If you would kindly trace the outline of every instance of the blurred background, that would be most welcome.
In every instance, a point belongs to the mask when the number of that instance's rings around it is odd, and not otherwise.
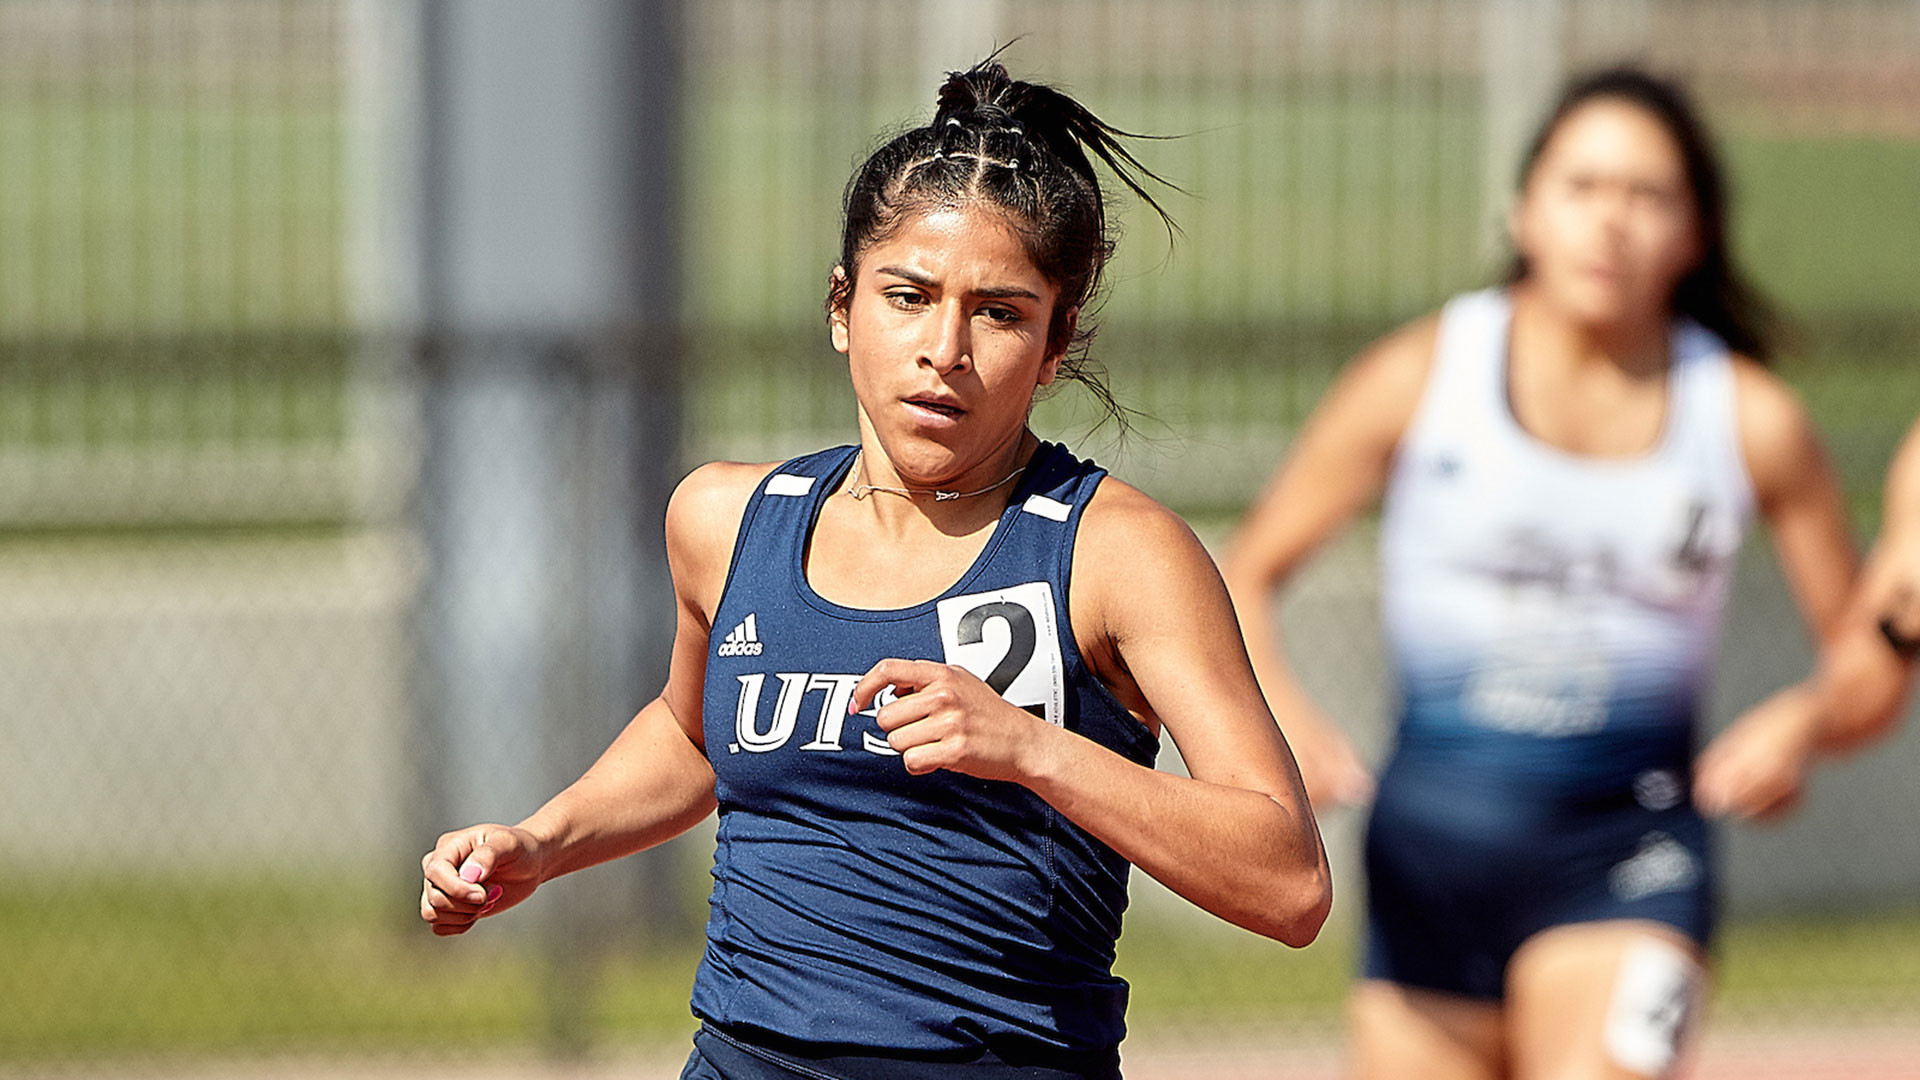
[[[1090,2],[311,0],[3,0],[0,25],[0,1075],[373,1075],[400,1070],[677,1076],[711,852],[710,826],[662,850],[578,875],[464,939],[436,940],[417,919],[418,859],[444,828],[522,817],[581,770],[661,682],[671,617],[659,529],[666,492],[702,460],[766,460],[853,439],[851,396],[820,312],[846,176],[881,133],[927,118],[940,76],[1004,44],[1013,73],[1062,84],[1115,125],[1174,138],[1137,149],[1188,193],[1167,198],[1184,238],[1123,199],[1126,231],[1094,347],[1122,401],[1144,413],[1124,442],[1071,389],[1041,406],[1035,423],[1182,511],[1217,546],[1342,361],[1371,338],[1499,272],[1499,222],[1522,144],[1567,75],[1622,57],[1689,79],[1732,166],[1737,253],[1797,328],[1782,372],[1807,400],[1842,468],[1862,541],[1877,527],[1881,473],[1920,396],[1920,4],[1912,0],[1209,0]],[[1778,828],[1730,830],[1722,847],[1729,917],[1703,1074],[1892,1076],[1920,1061],[1920,743],[1911,725],[1888,745],[1820,772],[1800,816]],[[1357,815],[1325,817],[1341,896],[1321,941],[1298,954],[1214,922],[1142,878],[1119,963],[1134,986],[1130,1076],[1327,1075],[1358,923]],[[1289,641],[1310,688],[1377,753],[1392,706],[1380,663],[1370,523],[1329,549],[1287,599]],[[1712,702],[1715,726],[1807,669],[1810,654],[1762,532],[1747,547]]]

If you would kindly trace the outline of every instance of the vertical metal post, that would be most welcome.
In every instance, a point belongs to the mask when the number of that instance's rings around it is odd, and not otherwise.
[[[965,69],[1005,43],[1000,37],[1004,23],[1004,0],[930,0],[920,6],[920,67],[926,80],[922,95],[929,99],[948,71]]]
[[[1565,0],[1484,0],[1482,36],[1483,95],[1486,137],[1482,211],[1482,250],[1489,256],[1502,249],[1505,232],[1504,216],[1527,139],[1565,76]]]
[[[600,635],[629,643],[631,655],[603,684],[623,686],[627,712],[658,693],[666,682],[675,626],[676,603],[664,545],[666,504],[681,475],[684,340],[681,326],[683,133],[686,25],[680,0],[652,0],[628,7],[626,82],[622,88],[625,116],[616,126],[632,135],[617,142],[627,152],[626,245],[632,277],[627,308],[626,376],[614,390],[616,405],[607,410],[604,440],[613,467],[624,468],[625,498],[604,504],[613,517],[609,539],[633,573],[630,580],[601,594],[597,616]],[[664,846],[627,861],[643,937],[659,940],[683,939],[697,931],[696,922],[682,907],[676,849]]]
[[[1582,63],[1611,63],[1644,57],[1652,42],[1653,0],[1588,0],[1574,9],[1576,53]]]
[[[367,529],[405,532],[404,501],[413,485],[422,444],[409,348],[423,320],[421,285],[421,83],[422,13],[419,3],[350,0],[339,9],[347,133],[343,141],[344,236],[341,273],[355,339],[345,407],[353,518]],[[403,787],[391,801],[404,826],[394,829],[395,855],[417,854],[450,819],[420,755],[417,728],[394,733],[406,754],[389,772]],[[405,857],[390,860],[400,896],[417,887],[417,867]],[[419,927],[408,909],[394,912],[415,933]]]
[[[578,776],[664,680],[675,612],[661,538],[666,496],[679,474],[678,192],[681,28],[677,0],[566,0],[534,7],[505,0],[425,0],[426,125],[422,243],[427,317],[427,450],[420,504],[431,558],[422,618],[434,662],[424,720],[448,826],[483,820],[515,820]],[[590,1041],[592,962],[618,930],[685,925],[664,853],[644,865],[601,868],[549,885],[521,919],[536,926],[548,960],[547,1040],[555,1056],[577,1057]],[[633,888],[607,887],[637,874],[642,900],[660,909],[632,911]]]

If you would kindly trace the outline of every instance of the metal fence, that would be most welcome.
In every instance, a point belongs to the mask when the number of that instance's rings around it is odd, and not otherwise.
[[[447,587],[496,616],[502,671],[529,641],[554,654],[607,626],[571,614],[608,581],[578,559],[549,578],[524,576],[528,550],[583,559],[578,534],[619,531],[658,507],[610,508],[583,463],[646,407],[613,326],[546,327],[514,372],[522,392],[454,398],[435,364],[449,342],[421,313],[418,152],[430,109],[414,76],[434,30],[421,5],[393,0],[8,0],[0,9],[0,745],[0,1074],[184,1071],[211,1057],[286,1073],[290,1054],[374,1073],[373,1060],[519,1062],[540,1046],[653,1063],[648,1047],[682,1038],[707,849],[698,835],[640,871],[593,870],[471,940],[433,942],[412,919],[412,867],[459,777],[461,811],[511,819],[551,780],[538,711],[562,700],[567,739],[602,743],[625,717],[582,698],[502,691],[472,705],[459,765],[442,760],[448,688],[504,685],[447,675]],[[1344,358],[1374,336],[1491,275],[1518,143],[1565,74],[1624,55],[1691,79],[1733,165],[1738,251],[1799,327],[1785,367],[1838,455],[1864,536],[1876,524],[1879,471],[1920,402],[1920,4],[1902,2],[1283,0],[890,4],[872,0],[717,0],[682,6],[681,449],[662,474],[708,458],[765,459],[853,438],[851,399],[819,314],[846,173],[878,134],[929,111],[938,76],[1005,43],[1014,70],[1065,85],[1118,126],[1177,138],[1142,145],[1142,157],[1192,194],[1170,196],[1180,241],[1131,204],[1096,347],[1122,400],[1145,414],[1124,443],[1069,393],[1042,406],[1037,422],[1173,504],[1217,542]],[[1819,776],[1805,812],[1781,830],[1731,834],[1721,1029],[1789,1028],[1770,1065],[1869,1069],[1920,1041],[1920,835],[1913,831],[1920,749],[1912,737]],[[1323,1070],[1353,941],[1352,887],[1324,942],[1296,956],[1217,927],[1143,882],[1121,960],[1135,986],[1136,1076]],[[1308,686],[1376,748],[1387,723],[1366,527],[1323,557],[1292,592],[1284,615]],[[1715,701],[1716,723],[1806,668],[1804,639],[1758,536],[1739,580]],[[442,546],[447,454],[566,513],[535,533],[466,521],[469,563]],[[434,424],[450,408],[498,440],[450,450]],[[1342,883],[1355,882],[1353,818],[1328,819]],[[1710,1068],[1759,1070],[1731,1040],[1708,1047]],[[527,667],[526,686],[564,684],[578,671]]]

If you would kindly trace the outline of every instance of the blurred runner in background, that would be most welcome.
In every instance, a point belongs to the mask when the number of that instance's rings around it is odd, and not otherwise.
[[[1322,804],[1373,802],[1367,837],[1368,917],[1363,978],[1350,999],[1352,1050],[1361,1077],[1480,1078],[1658,1076],[1672,1069],[1700,994],[1717,905],[1707,812],[1758,813],[1760,793],[1734,790],[1702,808],[1693,793],[1695,741],[1738,550],[1751,517],[1764,518],[1808,631],[1823,643],[1840,631],[1856,564],[1835,474],[1800,401],[1764,366],[1770,355],[1767,314],[1730,263],[1721,166],[1693,106],[1674,84],[1624,67],[1571,84],[1530,145],[1508,223],[1515,258],[1503,285],[1460,297],[1360,355],[1322,402],[1230,544],[1225,568],[1261,683],[1299,758],[1310,793]],[[1383,617],[1402,702],[1396,744],[1377,784],[1347,738],[1309,701],[1289,671],[1276,633],[1275,590],[1336,531],[1380,498]],[[1807,691],[1796,686],[1738,721],[1722,743],[1755,744]]]

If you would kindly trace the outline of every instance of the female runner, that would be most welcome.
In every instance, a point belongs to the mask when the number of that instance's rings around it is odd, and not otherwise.
[[[719,808],[711,915],[692,1005],[702,1024],[685,1077],[1116,1077],[1127,986],[1110,973],[1130,862],[1220,918],[1300,947],[1313,939],[1330,906],[1329,873],[1304,788],[1250,669],[1225,590],[1204,549],[1176,516],[1027,427],[1035,391],[1077,370],[1087,332],[1079,321],[1113,246],[1091,153],[1142,197],[1137,165],[1108,126],[1059,91],[1015,80],[992,61],[947,79],[932,122],[887,142],[861,165],[847,187],[842,249],[827,299],[832,342],[849,363],[860,442],[773,465],[710,464],[691,473],[671,499],[666,530],[679,619],[669,682],[584,776],[519,825],[484,824],[446,834],[425,858],[421,914],[442,935],[519,904],[549,878],[663,842]],[[1178,739],[1191,779],[1152,771],[1161,726]]]
[[[1765,518],[1804,621],[1823,640],[1838,625],[1855,562],[1834,477],[1802,406],[1762,365],[1767,347],[1755,306],[1729,263],[1719,166],[1692,108],[1674,85],[1622,68],[1571,85],[1530,148],[1509,225],[1515,260],[1505,286],[1462,296],[1366,351],[1327,395],[1232,542],[1225,569],[1267,699],[1287,721],[1311,793],[1322,802],[1374,801],[1367,834],[1368,920],[1363,978],[1349,1004],[1355,1065],[1361,1077],[1654,1077],[1672,1067],[1713,927],[1714,881],[1707,826],[1688,798],[1696,727],[1738,546],[1751,513]],[[1285,665],[1273,627],[1272,592],[1317,547],[1383,492],[1382,585],[1386,634],[1403,701],[1396,746],[1376,786],[1349,742],[1307,700]]]

